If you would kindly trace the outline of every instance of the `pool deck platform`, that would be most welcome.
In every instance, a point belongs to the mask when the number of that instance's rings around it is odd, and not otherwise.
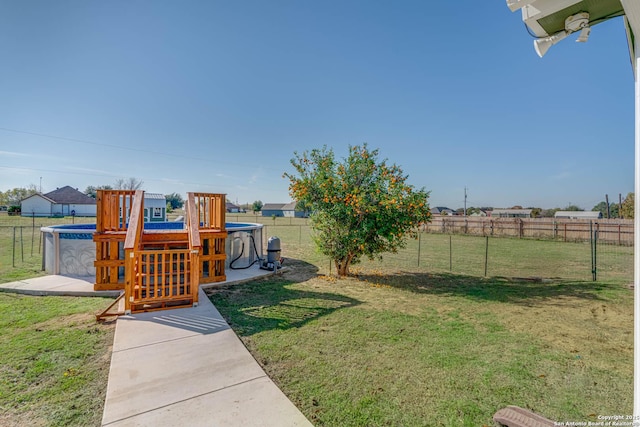
[[[102,425],[106,427],[137,426],[294,426],[308,426],[312,425],[266,374],[208,298],[202,288],[241,283],[272,273],[255,267],[245,270],[227,270],[227,281],[200,286],[199,305],[194,307],[134,314],[119,317],[116,326]],[[104,296],[116,297],[120,292],[109,291],[93,292],[93,278],[73,278],[62,276],[44,276],[0,285],[0,291],[37,295]]]

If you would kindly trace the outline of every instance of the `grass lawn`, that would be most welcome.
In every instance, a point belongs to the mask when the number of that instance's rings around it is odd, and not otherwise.
[[[275,278],[210,291],[209,296],[269,375],[316,426],[493,426],[492,414],[509,404],[525,407],[556,421],[597,421],[597,415],[632,414],[633,383],[633,292],[624,284],[571,281],[534,282],[388,269],[383,271],[362,267],[357,276],[339,280],[319,274],[317,265],[288,259],[288,271]]]
[[[0,294],[0,349],[0,425],[9,427],[18,426],[100,426],[106,391],[115,323],[96,323],[94,314],[107,307],[112,300],[100,298],[60,297],[39,297],[5,293]]]
[[[492,426],[491,416],[505,405],[520,405],[557,421],[597,421],[597,416],[632,414],[633,370],[633,292],[628,288],[633,273],[632,247],[604,247],[599,253],[599,282],[591,282],[590,244],[518,239],[489,239],[488,253],[485,238],[426,234],[397,254],[385,255],[382,261],[366,261],[352,269],[355,276],[338,280],[327,275],[331,268],[327,258],[314,252],[306,223],[293,218],[278,222],[265,218],[265,236],[277,235],[282,239],[287,271],[274,278],[210,291],[211,299],[270,376],[316,426]],[[0,293],[1,326],[0,379],[0,425],[100,425],[114,326],[97,324],[92,315],[109,304],[102,299],[21,296]],[[37,246],[38,233],[29,235],[31,222],[4,224],[0,216],[0,283],[39,275],[41,262]],[[13,230],[23,226],[18,263],[13,267],[15,241]],[[45,225],[68,223],[59,219],[49,219]],[[542,281],[517,279],[513,277],[544,277]]]

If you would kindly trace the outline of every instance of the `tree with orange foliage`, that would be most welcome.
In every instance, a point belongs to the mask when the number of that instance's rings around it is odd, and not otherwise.
[[[378,161],[378,150],[369,150],[367,143],[362,146],[349,146],[349,156],[341,162],[336,161],[333,151],[325,147],[300,154],[295,152],[291,163],[298,174],[284,174],[290,181],[289,191],[293,199],[305,205],[311,213],[314,241],[321,253],[332,258],[339,276],[348,275],[350,265],[359,262],[363,256],[373,259],[385,252],[395,252],[406,245],[406,237],[416,238],[418,226],[431,218],[428,202],[429,193],[424,188],[417,190],[407,183],[407,179],[400,167],[393,164],[389,165],[386,160]]]

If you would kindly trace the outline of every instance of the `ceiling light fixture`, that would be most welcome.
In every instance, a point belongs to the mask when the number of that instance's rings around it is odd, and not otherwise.
[[[589,25],[589,12],[581,12],[565,18],[565,29],[548,37],[538,39],[534,41],[534,47],[537,54],[541,57],[548,51],[550,47],[567,37],[569,34],[580,31],[580,33],[577,42],[587,42],[591,29]]]

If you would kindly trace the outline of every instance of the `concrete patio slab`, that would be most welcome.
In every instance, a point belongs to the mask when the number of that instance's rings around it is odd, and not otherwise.
[[[0,291],[17,293],[40,296],[50,295],[65,296],[84,296],[107,297],[117,297],[121,291],[93,291],[94,277],[75,277],[56,275],[47,275],[38,277],[0,284]]]

